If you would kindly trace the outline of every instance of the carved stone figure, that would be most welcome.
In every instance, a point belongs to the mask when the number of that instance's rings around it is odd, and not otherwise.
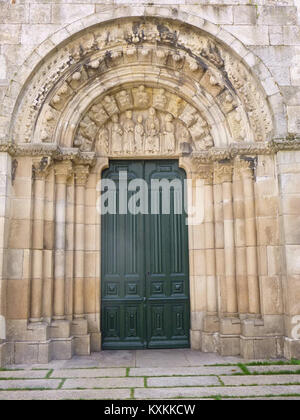
[[[160,121],[156,114],[156,110],[154,108],[150,108],[148,118],[146,122],[146,140],[145,151],[152,153],[158,152],[160,148],[160,140],[159,136],[160,130]]]
[[[149,94],[146,92],[145,87],[143,85],[139,87],[137,92],[136,95],[136,103],[137,107],[142,108],[146,108],[149,106],[150,98]]]
[[[119,122],[119,117],[116,113],[112,118],[112,125],[111,144],[111,148],[113,153],[118,153],[122,152],[123,148],[122,140],[123,134],[123,130]]]
[[[141,115],[139,115],[137,121],[137,123],[135,127],[135,150],[138,152],[143,152],[144,145],[145,131],[143,123],[143,116]]]
[[[153,105],[156,109],[157,108],[164,110],[166,109],[167,102],[167,98],[165,94],[165,89],[160,89],[158,93],[154,96]]]
[[[126,110],[132,108],[133,104],[132,103],[132,98],[130,93],[126,90],[122,90],[121,92],[116,95],[117,100],[121,111]]]
[[[89,116],[92,121],[96,123],[99,127],[103,125],[108,119],[109,118],[103,107],[99,104],[97,104],[92,107],[89,113]]]
[[[86,116],[81,122],[79,126],[80,128],[79,132],[84,138],[89,140],[92,141],[94,140],[98,130],[98,128],[95,123],[92,122],[88,116]]]
[[[164,147],[166,152],[174,152],[176,147],[175,131],[175,127],[173,121],[173,117],[171,114],[167,114],[165,118],[165,122],[164,141]]]
[[[96,143],[96,153],[99,155],[107,154],[108,153],[109,137],[109,133],[107,128],[106,127],[102,127],[99,132],[98,137]]]
[[[126,114],[126,119],[123,125],[124,132],[123,143],[123,151],[126,153],[130,153],[134,152],[134,143],[135,125],[132,119],[133,113],[132,115],[132,111],[127,111]]]
[[[106,96],[104,99],[103,105],[109,116],[111,116],[115,114],[119,113],[119,109],[114,98],[111,96]]]

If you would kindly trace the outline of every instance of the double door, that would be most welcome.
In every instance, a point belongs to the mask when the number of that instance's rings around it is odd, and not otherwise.
[[[184,208],[184,171],[178,167],[178,161],[110,161],[110,167],[103,174],[102,179],[113,181],[114,189],[110,186],[110,194],[103,194],[103,207],[107,208],[110,203],[110,212],[102,215],[101,225],[102,239],[101,253],[102,257],[102,292],[101,313],[103,349],[183,348],[189,347],[190,312],[189,304],[188,230]]]

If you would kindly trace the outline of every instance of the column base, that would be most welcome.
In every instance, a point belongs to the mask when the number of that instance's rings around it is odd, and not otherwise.
[[[74,337],[69,337],[71,338],[58,338],[51,340],[51,359],[54,360],[70,360],[75,354],[75,341]]]
[[[283,342],[284,340],[284,357],[291,360],[292,359],[296,359],[300,360],[300,340],[291,339],[287,337],[284,337]]]
[[[13,347],[13,343],[3,342],[1,343],[0,344],[0,368],[3,368],[8,365],[13,363],[13,355],[14,351]]]
[[[191,349],[194,350],[201,350],[202,344],[202,338],[201,336],[202,334],[200,330],[190,330],[190,341]]]
[[[202,332],[202,340],[201,351],[205,353],[218,353],[220,350],[220,337],[219,333],[210,333]]]

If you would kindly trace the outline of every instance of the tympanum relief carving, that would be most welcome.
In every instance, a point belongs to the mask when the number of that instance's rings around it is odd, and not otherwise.
[[[213,142],[208,125],[197,110],[179,97],[163,89],[154,89],[141,85],[131,89],[124,89],[113,95],[107,95],[100,101],[93,105],[82,119],[75,137],[74,146],[85,152],[96,151],[97,155],[103,156],[110,155],[173,155],[189,149],[197,151],[206,150],[213,146]]]

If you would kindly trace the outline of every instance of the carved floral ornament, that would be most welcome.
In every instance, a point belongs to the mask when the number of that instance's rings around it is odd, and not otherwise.
[[[78,147],[82,152],[95,149],[99,156],[114,153],[126,156],[132,153],[169,155],[176,154],[189,144],[190,151],[197,153],[213,147],[227,147],[231,144],[266,142],[271,138],[273,127],[271,115],[262,90],[244,64],[236,59],[230,51],[206,34],[185,24],[174,21],[136,18],[101,25],[79,36],[51,55],[33,76],[19,101],[11,129],[11,136],[16,143],[52,143],[65,147]]]

